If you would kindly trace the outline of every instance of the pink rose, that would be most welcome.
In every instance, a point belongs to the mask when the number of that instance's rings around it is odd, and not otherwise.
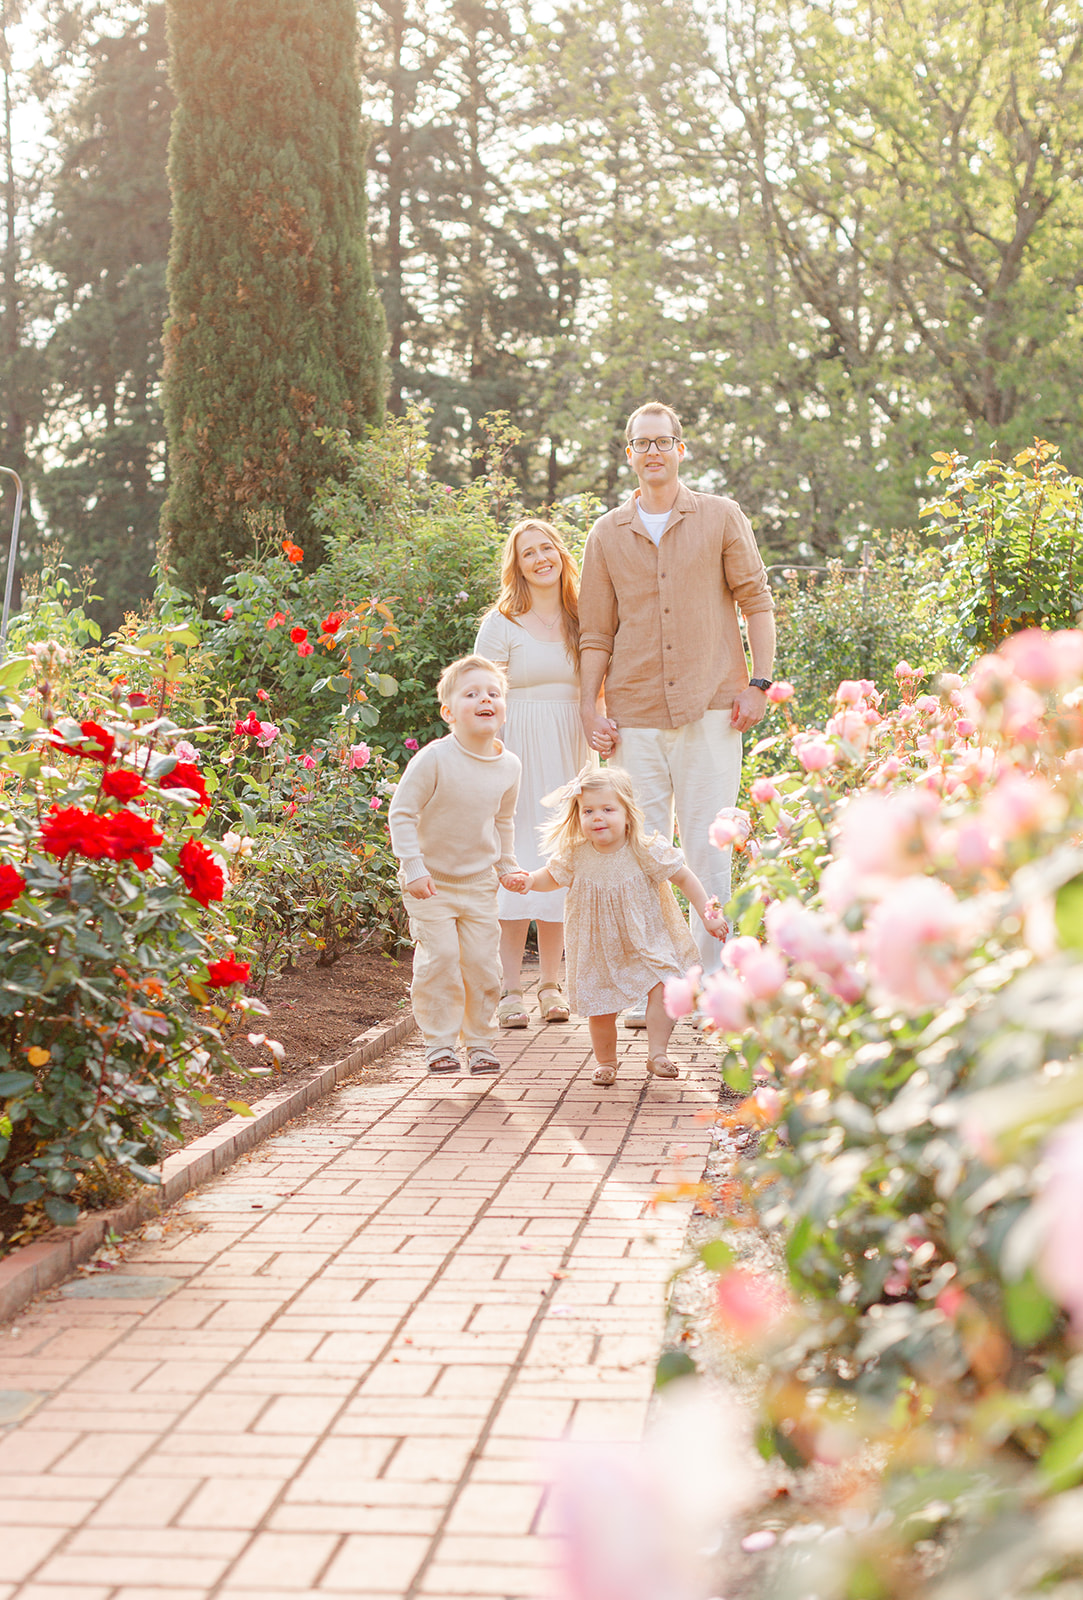
[[[823,738],[812,737],[801,741],[796,750],[797,758],[803,769],[807,772],[821,771],[831,766],[834,759],[834,752]]]
[[[737,807],[727,807],[720,811],[710,826],[708,833],[710,841],[716,848],[725,849],[732,846],[739,852],[743,850],[751,831],[751,823],[747,813]]]
[[[689,973],[686,977],[666,979],[664,986],[664,1005],[667,1015],[675,1021],[692,1013],[695,1009],[696,993],[696,984]]]
[[[1040,1216],[1044,1223],[1044,1240],[1039,1269],[1043,1281],[1057,1300],[1069,1312],[1076,1333],[1083,1329],[1083,1251],[1080,1247],[1079,1218],[1083,1211],[1083,1117],[1077,1117],[1058,1129],[1047,1141],[1040,1173],[1044,1174],[1044,1182],[1038,1203]]]
[[[866,924],[866,939],[871,967],[880,986],[890,999],[921,1010],[948,1000],[959,977],[959,949],[966,915],[949,886],[941,880],[918,876],[900,880],[874,909]]]
[[[859,681],[851,680],[843,680],[836,689],[835,700],[836,704],[840,706],[856,706],[863,697],[862,685]]]
[[[747,1343],[760,1340],[779,1319],[787,1304],[785,1296],[768,1276],[736,1266],[720,1275],[716,1288],[716,1315],[728,1332]]]
[[[756,952],[747,956],[739,969],[744,982],[755,999],[764,1001],[773,999],[781,989],[788,975],[786,963],[776,951],[758,945]]]
[[[1083,632],[1076,630],[1053,632],[1032,628],[1012,636],[1001,645],[999,654],[1006,659],[1017,676],[1039,690],[1052,691],[1069,682],[1076,682],[1083,673]]]
[[[762,777],[755,780],[750,787],[750,797],[754,803],[764,805],[769,804],[781,798],[780,793],[770,778]]]
[[[911,680],[921,676],[909,663],[904,660],[900,660],[897,664],[894,670],[894,676],[899,683]]]
[[[747,1023],[747,1009],[744,988],[738,980],[726,972],[716,971],[705,978],[700,999],[700,1009],[718,1031],[733,1032],[743,1030]]]
[[[405,748],[415,753],[419,748],[419,741],[415,738],[409,738],[404,741]]]
[[[751,1098],[764,1124],[772,1124],[778,1121],[783,1109],[783,1102],[782,1097],[778,1090],[770,1086],[763,1086],[754,1091]]]
[[[173,747],[173,752],[179,761],[193,764],[198,763],[199,755],[195,746],[188,741],[181,739]]]
[[[866,713],[856,710],[843,710],[835,714],[827,723],[826,732],[830,736],[839,738],[857,758],[863,757],[867,749],[870,737],[870,726],[866,721]],[[873,716],[878,720],[877,714],[873,711]]]
[[[955,729],[956,733],[960,738],[967,739],[971,737],[976,731],[976,725],[970,718],[960,717],[956,720]]]
[[[306,657],[310,655],[314,652],[314,646],[308,642],[303,642],[297,645],[297,653],[299,657]]]
[[[354,770],[363,769],[369,762],[371,758],[371,750],[363,741],[350,747],[348,754],[348,770]]]
[[[910,788],[884,794],[866,791],[855,794],[842,809],[836,852],[838,857],[847,859],[862,872],[899,877],[910,874],[927,864],[930,844],[929,832],[940,808],[936,796],[924,790]]]
[[[780,705],[794,698],[795,691],[793,685],[783,680],[772,684],[771,688],[767,692],[767,700],[774,705]]]
[[[306,753],[298,759],[303,768],[310,769],[315,768],[317,763],[310,753]]]
[[[272,744],[279,734],[279,727],[273,723],[260,721],[258,725],[259,731],[256,737],[257,744],[266,749]]]
[[[380,805],[380,799],[376,796],[370,797],[369,805],[369,809],[374,811],[379,809]]]
[[[1063,803],[1044,778],[1007,773],[985,797],[980,808],[981,819],[994,838],[1007,841],[1026,835],[1040,834],[1063,811]]]

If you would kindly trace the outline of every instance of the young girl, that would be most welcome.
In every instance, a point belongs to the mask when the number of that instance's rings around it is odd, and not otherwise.
[[[724,938],[729,930],[725,919],[709,904],[702,884],[685,865],[681,853],[656,834],[646,839],[643,814],[636,802],[628,773],[611,765],[601,770],[586,767],[573,782],[546,802],[561,809],[543,833],[543,845],[551,855],[544,869],[519,875],[515,885],[522,893],[570,886],[564,911],[568,993],[573,1010],[588,1018],[595,1060],[594,1085],[611,1086],[617,1077],[617,1015],[647,991],[648,1071],[660,1078],[677,1078],[679,1069],[665,1055],[673,1025],[663,1006],[663,980],[683,974],[699,957],[670,885],[678,885],[713,937]]]

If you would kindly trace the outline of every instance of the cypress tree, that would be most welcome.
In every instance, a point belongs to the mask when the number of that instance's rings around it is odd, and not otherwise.
[[[331,454],[314,432],[323,425],[355,431],[382,416],[384,321],[374,290],[366,235],[365,168],[356,59],[356,19],[353,0],[168,0],[170,63],[176,103],[170,145],[173,230],[169,267],[170,315],[166,325],[163,397],[169,443],[170,484],[162,521],[166,559],[191,591],[217,586],[230,561],[250,548],[246,511],[263,508],[281,509],[292,537],[311,551],[320,542],[308,515],[311,491],[333,471]]]

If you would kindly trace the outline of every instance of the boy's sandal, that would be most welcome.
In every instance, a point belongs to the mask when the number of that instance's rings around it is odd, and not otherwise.
[[[679,1068],[663,1054],[653,1058],[649,1058],[647,1064],[648,1072],[659,1078],[668,1079],[675,1079],[679,1077]]]
[[[450,1047],[440,1047],[432,1051],[427,1055],[426,1062],[427,1070],[431,1073],[440,1074],[457,1072],[461,1070],[461,1062],[455,1050]]]
[[[618,1072],[618,1063],[601,1063],[597,1065],[592,1075],[592,1083],[596,1086],[604,1087],[612,1085],[616,1080]]]
[[[467,1055],[470,1074],[477,1075],[495,1073],[502,1070],[502,1064],[491,1049],[485,1046],[476,1046],[468,1048]]]
[[[509,991],[501,996],[496,1013],[498,1025],[504,1029],[528,1027],[529,1017],[525,1008],[521,991]]]
[[[548,983],[539,987],[537,994],[539,1009],[544,1023],[569,1021],[569,1010],[566,999],[558,983]]]

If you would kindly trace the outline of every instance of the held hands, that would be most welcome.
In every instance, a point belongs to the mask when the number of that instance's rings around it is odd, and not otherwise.
[[[611,758],[619,741],[619,731],[617,725],[613,720],[595,712],[582,714],[582,721],[585,735],[590,749],[604,759]]]
[[[700,917],[708,933],[718,939],[723,940],[728,937],[730,930],[728,922],[722,914],[718,898],[712,896],[706,902]]]
[[[511,892],[523,894],[530,892],[533,885],[533,873],[522,870],[516,873],[500,877],[499,881],[504,888]]]

